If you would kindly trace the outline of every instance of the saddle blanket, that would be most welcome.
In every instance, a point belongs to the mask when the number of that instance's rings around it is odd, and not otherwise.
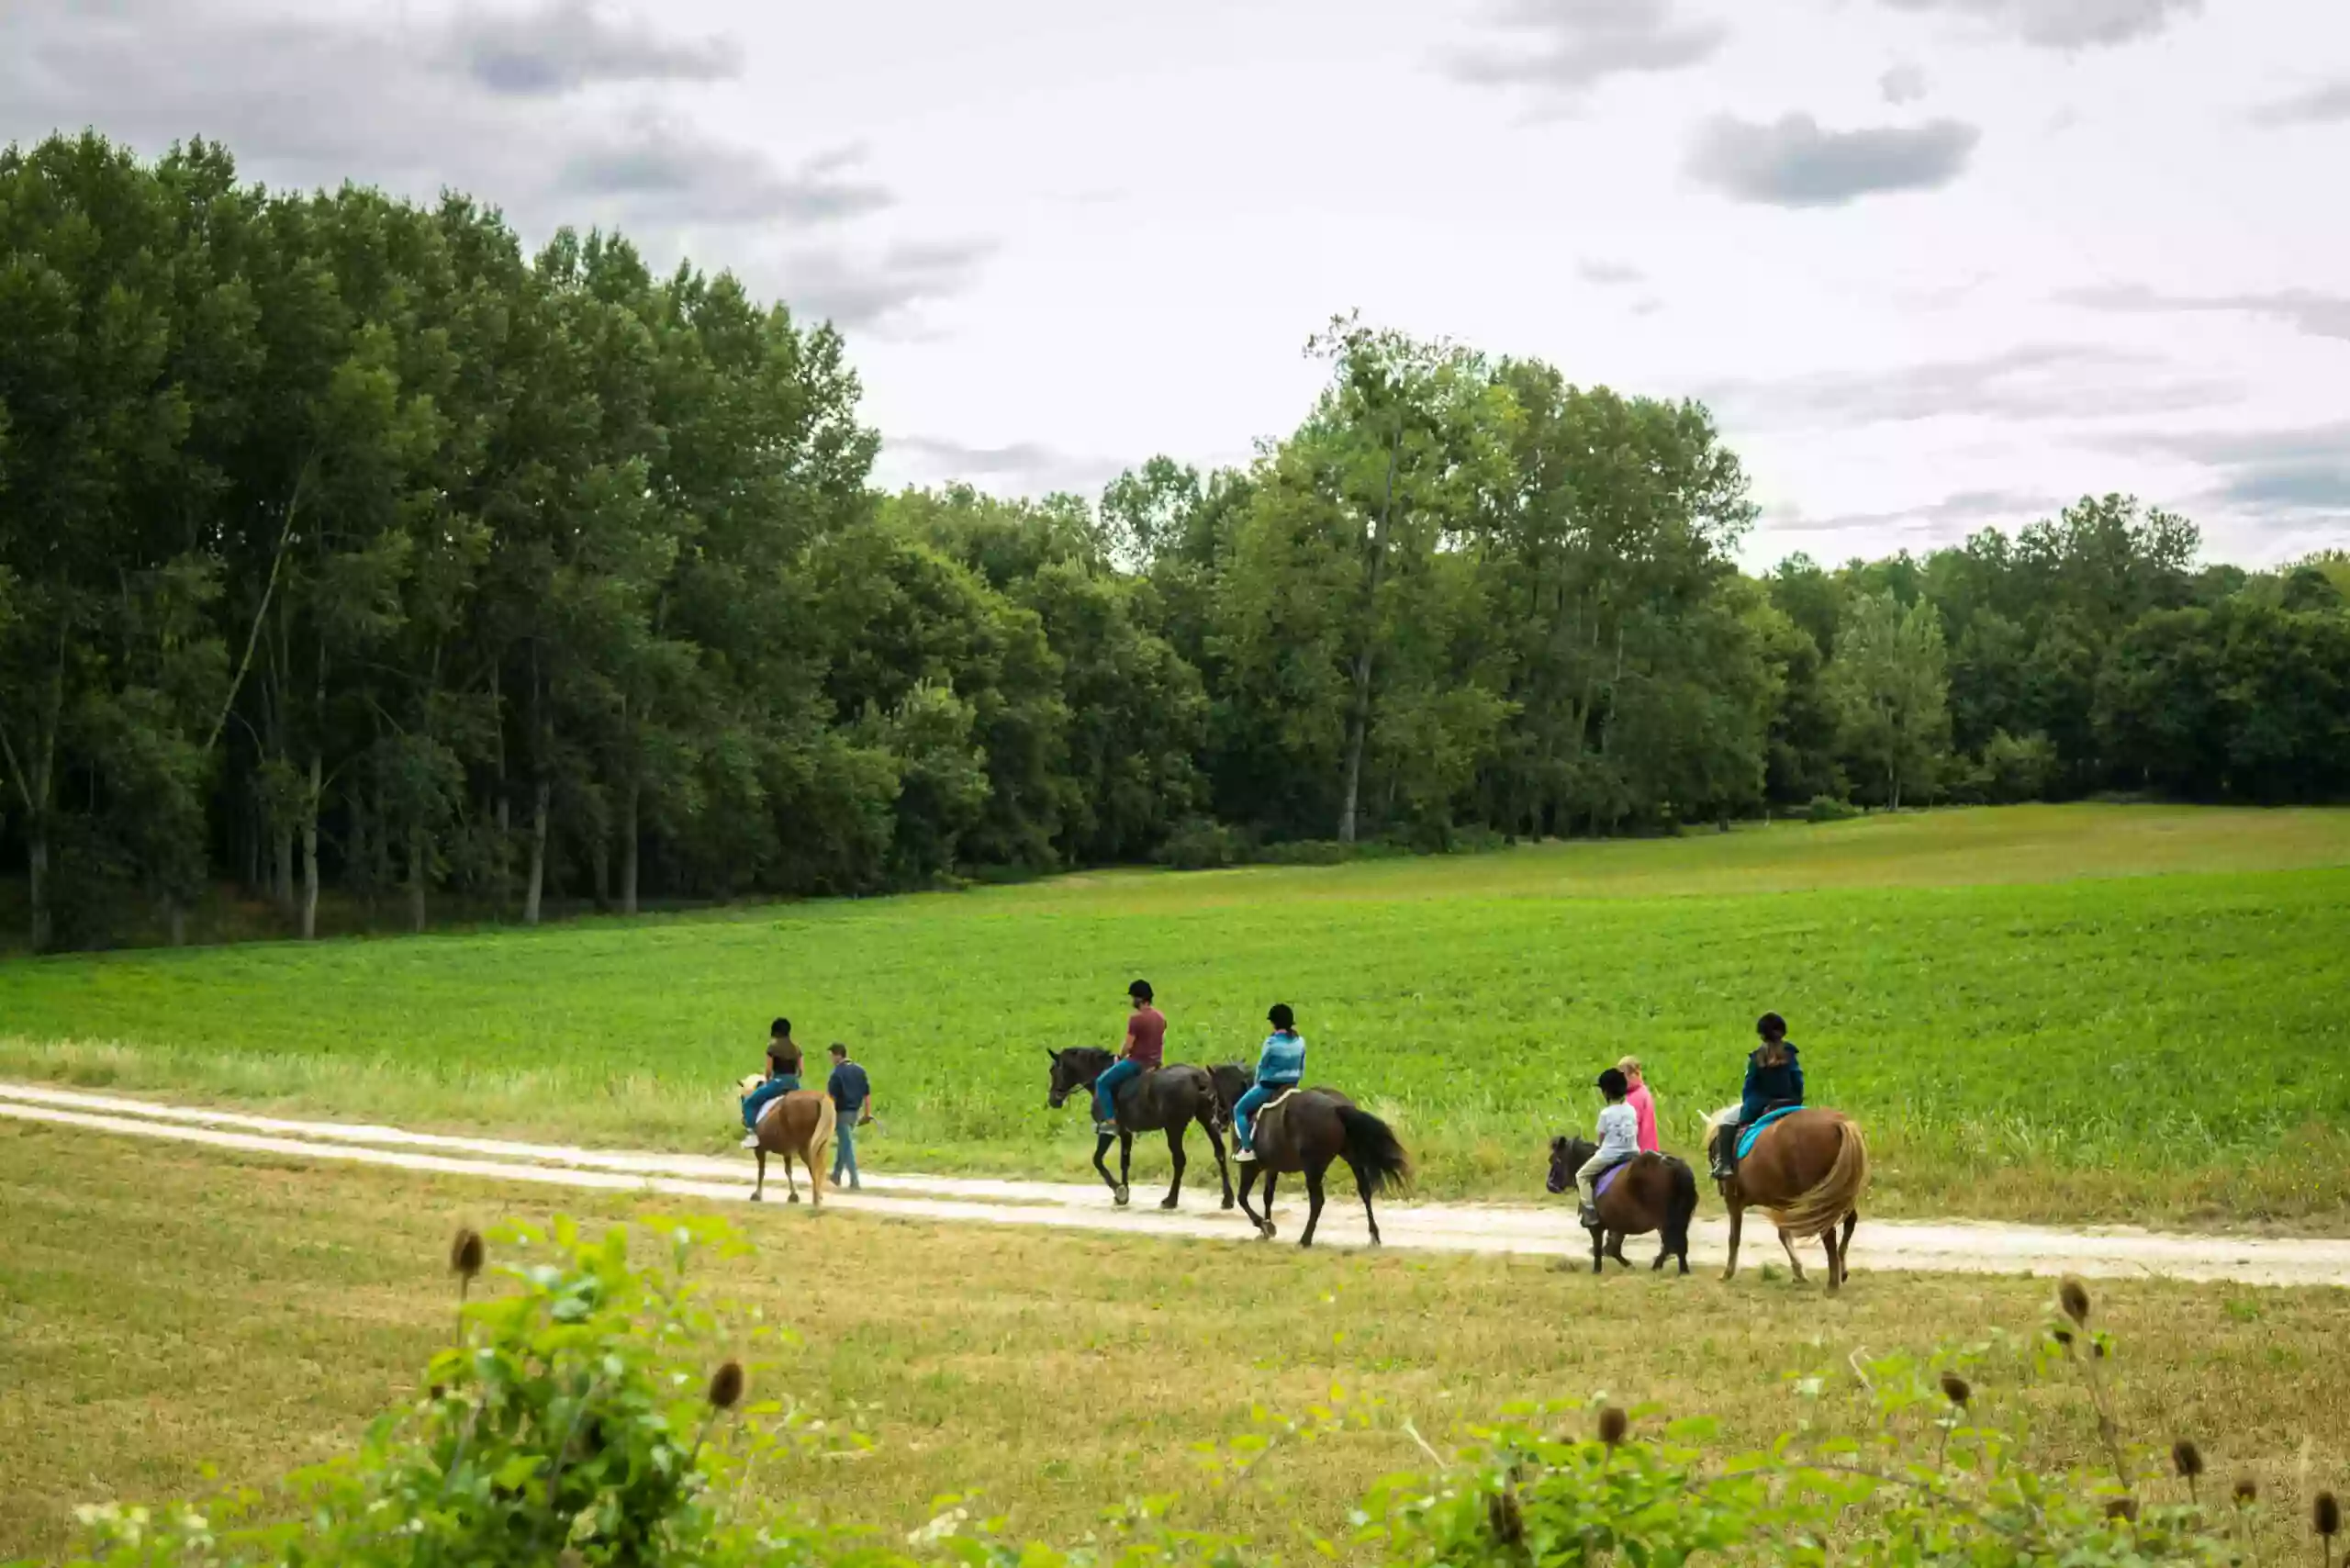
[[[1741,1131],[1737,1147],[1737,1157],[1742,1160],[1749,1155],[1761,1132],[1777,1120],[1805,1107],[1796,1105],[1780,1107],[1766,1113]]]
[[[1595,1197],[1604,1197],[1631,1163],[1632,1159],[1627,1159],[1606,1169],[1595,1182]]]

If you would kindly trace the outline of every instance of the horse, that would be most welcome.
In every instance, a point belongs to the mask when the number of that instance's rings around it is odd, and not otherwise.
[[[1324,1174],[1333,1160],[1343,1160],[1352,1173],[1364,1207],[1371,1245],[1382,1244],[1371,1200],[1374,1193],[1408,1182],[1411,1163],[1390,1126],[1334,1089],[1292,1090],[1262,1108],[1254,1118],[1252,1142],[1256,1159],[1245,1163],[1239,1204],[1265,1240],[1277,1234],[1270,1215],[1277,1175],[1302,1171],[1307,1182],[1310,1215],[1298,1245],[1310,1248],[1325,1204]],[[1261,1215],[1248,1205],[1259,1171],[1265,1176],[1265,1210]]]
[[[1597,1199],[1598,1224],[1591,1226],[1594,1273],[1604,1272],[1604,1260],[1609,1257],[1628,1269],[1622,1249],[1626,1237],[1661,1231],[1662,1247],[1651,1266],[1652,1272],[1677,1258],[1680,1275],[1688,1275],[1688,1232],[1699,1196],[1694,1172],[1685,1160],[1654,1152],[1643,1152],[1603,1176],[1604,1187]],[[1555,1195],[1574,1188],[1576,1173],[1596,1152],[1596,1146],[1585,1139],[1560,1137],[1551,1139],[1547,1190]]]
[[[1128,1204],[1132,1141],[1136,1132],[1164,1131],[1173,1167],[1172,1183],[1159,1205],[1164,1211],[1176,1209],[1186,1168],[1185,1130],[1195,1120],[1206,1134],[1214,1150],[1223,1188],[1222,1209],[1233,1208],[1234,1194],[1217,1116],[1217,1096],[1208,1070],[1195,1066],[1176,1064],[1147,1070],[1121,1085],[1113,1097],[1120,1158],[1119,1175],[1113,1179],[1103,1159],[1113,1135],[1098,1134],[1093,1163],[1121,1207]],[[1084,1095],[1090,1111],[1093,1084],[1115,1059],[1113,1053],[1095,1047],[1046,1052],[1052,1063],[1047,1105],[1058,1110],[1073,1093]]]
[[[1734,1173],[1720,1183],[1729,1219],[1729,1253],[1723,1279],[1735,1277],[1744,1210],[1751,1206],[1771,1213],[1798,1283],[1806,1278],[1794,1242],[1817,1237],[1824,1245],[1829,1260],[1828,1294],[1835,1294],[1849,1276],[1849,1247],[1857,1224],[1859,1202],[1870,1182],[1869,1155],[1860,1125],[1841,1112],[1821,1108],[1798,1108],[1762,1126],[1750,1152],[1735,1161]],[[1708,1119],[1707,1140],[1709,1157],[1738,1111],[1733,1106]]]
[[[1254,1071],[1239,1062],[1213,1065],[1207,1069],[1217,1101],[1217,1120],[1220,1129],[1229,1131],[1237,1102],[1254,1083]]]
[[[837,1113],[827,1092],[803,1089],[784,1093],[764,1106],[755,1127],[757,1179],[751,1201],[762,1201],[768,1153],[781,1154],[790,1192],[789,1202],[796,1204],[800,1201],[791,1169],[795,1159],[805,1165],[811,1175],[811,1206],[822,1207],[826,1157],[835,1133]],[[761,1081],[755,1075],[742,1081],[745,1095]]]

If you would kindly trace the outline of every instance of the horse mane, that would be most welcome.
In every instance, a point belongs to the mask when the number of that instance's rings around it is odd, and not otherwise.
[[[1055,1055],[1065,1059],[1070,1059],[1082,1063],[1110,1060],[1115,1054],[1099,1047],[1077,1047],[1059,1051]]]

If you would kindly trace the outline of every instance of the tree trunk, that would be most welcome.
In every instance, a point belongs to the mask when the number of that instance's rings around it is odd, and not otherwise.
[[[425,882],[426,849],[424,830],[420,827],[411,829],[409,836],[408,876],[408,895],[412,930],[420,934],[426,929],[427,905]]]
[[[510,855],[511,834],[509,802],[504,783],[501,778],[495,808],[497,851],[495,869],[496,907],[500,921],[507,918],[511,903],[511,879]]]
[[[608,913],[610,906],[610,865],[609,835],[605,827],[599,823],[590,836],[589,845],[593,887],[593,901],[598,913]]]
[[[28,864],[28,868],[29,939],[33,953],[47,952],[53,939],[53,924],[50,902],[50,843],[44,812],[31,816],[27,825]]]
[[[531,835],[529,865],[524,898],[523,923],[530,927],[540,924],[544,877],[551,790],[548,783],[542,779],[535,788]]]
[[[175,948],[185,946],[186,940],[186,908],[175,898],[167,900],[168,941],[171,946]]]
[[[303,879],[300,910],[300,938],[306,941],[315,939],[319,892],[319,824],[322,790],[322,758],[315,751],[310,757],[301,837]]]
[[[1347,729],[1343,801],[1338,836],[1343,844],[1356,843],[1361,766],[1370,714],[1377,595],[1392,506],[1401,433],[1400,426],[1392,441],[1382,510],[1374,528],[1364,588],[1360,644],[1352,670],[1353,689]]]
[[[295,912],[294,879],[295,830],[289,823],[274,827],[273,847],[273,897],[281,913],[291,914]]]
[[[639,862],[639,813],[640,784],[632,778],[623,790],[621,833],[621,899],[622,914],[632,916],[638,913]]]

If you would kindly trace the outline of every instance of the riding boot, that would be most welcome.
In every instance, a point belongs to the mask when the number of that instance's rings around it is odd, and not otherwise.
[[[1728,1182],[1735,1176],[1737,1158],[1737,1146],[1740,1133],[1740,1124],[1732,1123],[1724,1125],[1719,1130],[1713,1153],[1712,1177],[1718,1182]]]

